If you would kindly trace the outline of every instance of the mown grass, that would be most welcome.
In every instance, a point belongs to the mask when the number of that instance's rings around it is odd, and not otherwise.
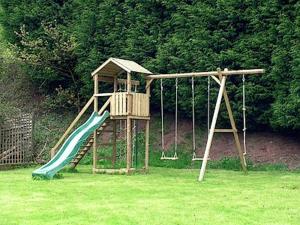
[[[300,218],[300,174],[286,171],[258,171],[251,172],[247,175],[243,175],[241,171],[228,171],[211,169],[207,171],[205,183],[197,183],[198,170],[190,169],[151,168],[150,173],[146,175],[138,174],[129,176],[107,175],[92,175],[90,166],[80,166],[77,173],[63,173],[63,179],[48,181],[37,181],[30,179],[33,168],[19,169],[0,172],[0,224],[6,225],[21,224],[35,225],[72,224],[154,224],[248,224],[299,224]]]

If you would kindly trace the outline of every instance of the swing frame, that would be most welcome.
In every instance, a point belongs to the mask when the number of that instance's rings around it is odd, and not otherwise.
[[[237,130],[230,103],[226,88],[226,84],[227,76],[238,75],[259,75],[264,73],[266,71],[263,69],[237,70],[232,70],[230,71],[226,68],[222,71],[219,67],[217,71],[205,72],[179,73],[170,74],[166,74],[148,75],[146,78],[148,81],[146,88],[149,88],[154,79],[178,78],[201,77],[205,77],[209,76],[220,86],[219,89],[212,120],[210,126],[203,159],[199,174],[198,180],[203,181],[209,156],[214,135],[214,133],[219,132],[231,132],[235,141],[236,149],[240,159],[241,166],[245,174],[247,173],[247,168],[246,164],[245,155],[242,150],[241,144],[238,135],[238,130]],[[217,119],[219,114],[222,98],[224,100],[229,118],[230,122],[231,128],[221,129],[216,128]]]

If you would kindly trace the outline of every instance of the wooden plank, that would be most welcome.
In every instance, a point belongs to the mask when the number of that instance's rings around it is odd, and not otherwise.
[[[118,79],[117,82],[118,80],[118,84],[127,84],[127,80],[125,79]],[[134,85],[140,86],[138,85],[140,85],[140,81],[136,80],[131,80],[131,84]]]
[[[127,143],[127,149],[126,153],[127,151],[126,158],[126,170],[128,174],[131,167],[131,161],[132,145],[132,133],[131,118],[127,117],[127,128],[126,133],[127,133],[126,137]]]
[[[117,155],[117,124],[115,120],[113,120],[113,132],[112,139],[113,143],[112,158],[112,167],[114,168],[116,163]],[[118,89],[117,80],[115,76],[114,81],[114,95],[112,96],[115,96]]]
[[[111,119],[118,120],[123,120],[127,119],[127,117],[131,119],[142,120],[150,120],[150,117],[138,116],[112,116]]]
[[[143,95],[144,94],[139,93],[137,97],[137,101],[136,99],[137,103],[137,110],[136,114],[139,116],[142,116],[141,112],[142,106],[142,99],[141,99]]]
[[[217,77],[213,76],[211,76],[213,79],[214,80],[220,85],[221,84],[219,79]]]
[[[128,92],[127,97],[127,109],[126,113],[127,111],[126,115],[132,115],[132,107],[133,109],[132,105],[133,107],[132,102],[133,97],[131,93],[129,94]]]
[[[113,144],[112,157],[112,167],[114,168],[116,163],[117,153],[117,131],[116,126],[117,128],[116,124],[117,126],[115,119],[113,122],[113,135],[112,140]]]
[[[150,120],[148,120],[146,121],[145,134],[145,160],[144,165],[146,173],[147,172],[149,168],[149,134],[150,124]],[[150,85],[152,81],[147,80],[146,83],[146,94],[149,99],[150,97]],[[147,103],[149,108],[149,101]]]
[[[220,78],[221,82],[220,88],[219,90],[215,108],[211,125],[208,137],[204,155],[202,165],[200,171],[199,177],[199,181],[203,181],[204,176],[208,159],[213,137],[216,124],[219,112],[222,98],[225,87],[226,81],[226,76],[224,76]]]
[[[117,93],[116,96],[116,106],[117,108],[115,116],[116,115],[120,115],[122,110],[122,104],[123,102],[121,100],[121,96],[122,98],[121,93]]]
[[[145,165],[143,166],[145,166],[145,170],[148,171],[149,165],[149,131],[150,121],[148,120],[146,121],[145,134],[145,163],[144,161]]]
[[[109,77],[101,76],[97,79],[100,81],[110,83],[114,83],[115,81],[113,80],[116,80],[117,84],[126,84],[127,82],[127,80],[125,79],[116,79],[116,77]],[[132,80],[132,85],[135,85],[139,86],[140,85],[140,81],[136,80]]]
[[[93,139],[94,137],[93,146],[93,169],[95,169],[97,165],[97,132],[96,129],[93,133]],[[99,92],[99,88],[98,75],[97,73],[94,77],[94,95],[98,94]],[[99,108],[98,103],[98,97],[95,97],[94,104],[94,112],[98,112]]]
[[[150,120],[150,117],[148,116],[129,116],[130,119],[141,120]]]
[[[110,110],[110,116],[113,116],[114,114],[114,105],[115,107],[114,102],[115,95],[114,93],[111,97]]]
[[[90,106],[93,102],[95,98],[92,96],[87,103],[83,108],[72,122],[65,132],[61,137],[54,147],[52,148],[50,152],[51,154],[51,159],[55,155],[57,148],[61,145],[63,141],[72,130],[77,123],[81,117]]]
[[[149,82],[146,84],[146,91],[149,87],[150,89],[150,86],[153,81],[154,80],[150,78]]]
[[[138,101],[137,99],[138,105],[138,113],[136,113],[140,116],[143,116],[143,104],[144,106],[143,97],[144,95],[140,93],[138,97]]]
[[[208,72],[199,72],[181,73],[165,74],[149,75],[145,78],[149,80],[154,79],[175,78],[179,78],[198,77],[215,76],[219,76],[219,72],[217,71],[212,71]],[[256,75],[262,74],[266,71],[263,69],[251,69],[249,70],[239,70],[225,71],[221,71],[221,75],[223,76],[240,75],[248,75],[253,74],[251,75],[258,74]]]
[[[132,106],[133,104],[132,111],[132,115],[135,116],[137,115],[138,107],[137,101],[138,93],[134,93],[133,95],[133,99]]]
[[[132,115],[135,115],[136,109],[136,97],[137,93],[132,93],[132,103],[133,107],[132,108]]]
[[[146,104],[147,111],[146,112],[146,116],[150,116],[150,96],[147,95]]]
[[[137,115],[141,116],[141,95],[143,94],[138,94],[137,99],[137,108],[138,106],[137,111]]]
[[[127,115],[131,115],[132,111],[132,99],[131,90],[132,88],[131,75],[129,71],[127,74],[127,98],[128,96],[127,101]]]
[[[143,116],[148,116],[147,113],[148,102],[146,101],[148,100],[147,95],[144,95],[144,99],[143,103],[144,101],[143,110]]]
[[[122,96],[121,93],[117,93],[117,96],[116,103],[118,106],[118,110],[116,111],[116,115],[121,115],[122,110],[123,106],[122,105],[123,101],[121,100]]]
[[[120,99],[122,107],[121,106],[121,111],[120,115],[126,115],[126,98],[124,97],[125,95],[123,92],[120,96],[121,98]]]
[[[114,94],[112,93],[97,93],[99,94],[94,94],[94,97],[104,97],[111,96]]]
[[[235,129],[215,129],[214,132],[224,133],[228,133],[229,131],[229,133],[233,132],[237,132],[237,130]]]
[[[133,95],[133,104],[132,102],[133,106],[132,109],[133,107],[132,115],[134,115],[138,116],[138,95],[140,94],[136,93]]]
[[[150,97],[148,96],[146,96],[146,116],[150,116]]]
[[[99,111],[98,112],[99,115],[101,115],[105,110],[107,108],[111,101],[111,96],[103,105]]]
[[[128,105],[128,102],[125,100],[127,100],[127,94],[126,93],[122,93],[122,106],[123,104],[122,110],[122,114],[120,115],[127,115],[127,108],[128,106],[126,105],[126,101],[127,103]]]
[[[122,104],[121,106],[122,102],[121,100],[120,100],[122,96],[121,95],[120,93],[117,93],[116,98],[116,104],[117,106],[116,115],[120,115],[120,113],[122,109]]]

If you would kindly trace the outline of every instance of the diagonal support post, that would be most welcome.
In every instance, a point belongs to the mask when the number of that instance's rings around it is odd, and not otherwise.
[[[242,168],[245,173],[247,173],[247,170],[245,162],[245,157],[243,154],[236,127],[233,115],[228,96],[226,89],[226,76],[222,76],[220,70],[218,70],[219,74],[220,87],[215,108],[209,133],[206,146],[202,164],[200,171],[199,177],[198,181],[203,181],[206,168],[212,141],[214,134],[217,130],[215,129],[218,116],[222,99],[223,96],[225,98],[224,99],[226,107],[229,117],[231,126],[233,133],[236,146],[239,156]],[[223,70],[227,72],[227,69]]]
[[[233,134],[237,151],[239,156],[241,165],[244,172],[247,173],[247,170],[245,157],[243,153],[241,145],[239,139],[235,122],[230,104],[228,95],[226,89],[226,87],[224,87],[224,91],[223,94],[225,103],[229,117],[230,122],[232,130],[233,130]],[[228,71],[227,67],[224,71]],[[219,75],[219,78],[221,78],[221,75]]]
[[[226,78],[226,76],[222,76],[220,79],[220,87],[219,91],[215,108],[209,133],[206,146],[205,151],[199,176],[199,181],[203,181],[204,176],[208,159],[214,133],[219,112],[222,98],[224,90],[225,90]]]

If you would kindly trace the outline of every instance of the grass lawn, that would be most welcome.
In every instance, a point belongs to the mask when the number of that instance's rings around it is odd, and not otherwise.
[[[247,225],[258,224],[300,224],[300,173],[282,172],[275,171],[271,172],[251,172],[246,176],[238,171],[208,170],[204,184],[196,181],[198,170],[151,168],[149,175],[136,174],[131,176],[119,175],[94,175],[90,173],[90,167],[81,166],[78,173],[64,173],[64,178],[50,181],[35,181],[31,179],[32,168],[21,169],[6,171],[0,171],[0,224],[6,225],[19,224],[38,225],[73,224],[143,224],[147,225],[164,224],[215,224],[243,224]]]

